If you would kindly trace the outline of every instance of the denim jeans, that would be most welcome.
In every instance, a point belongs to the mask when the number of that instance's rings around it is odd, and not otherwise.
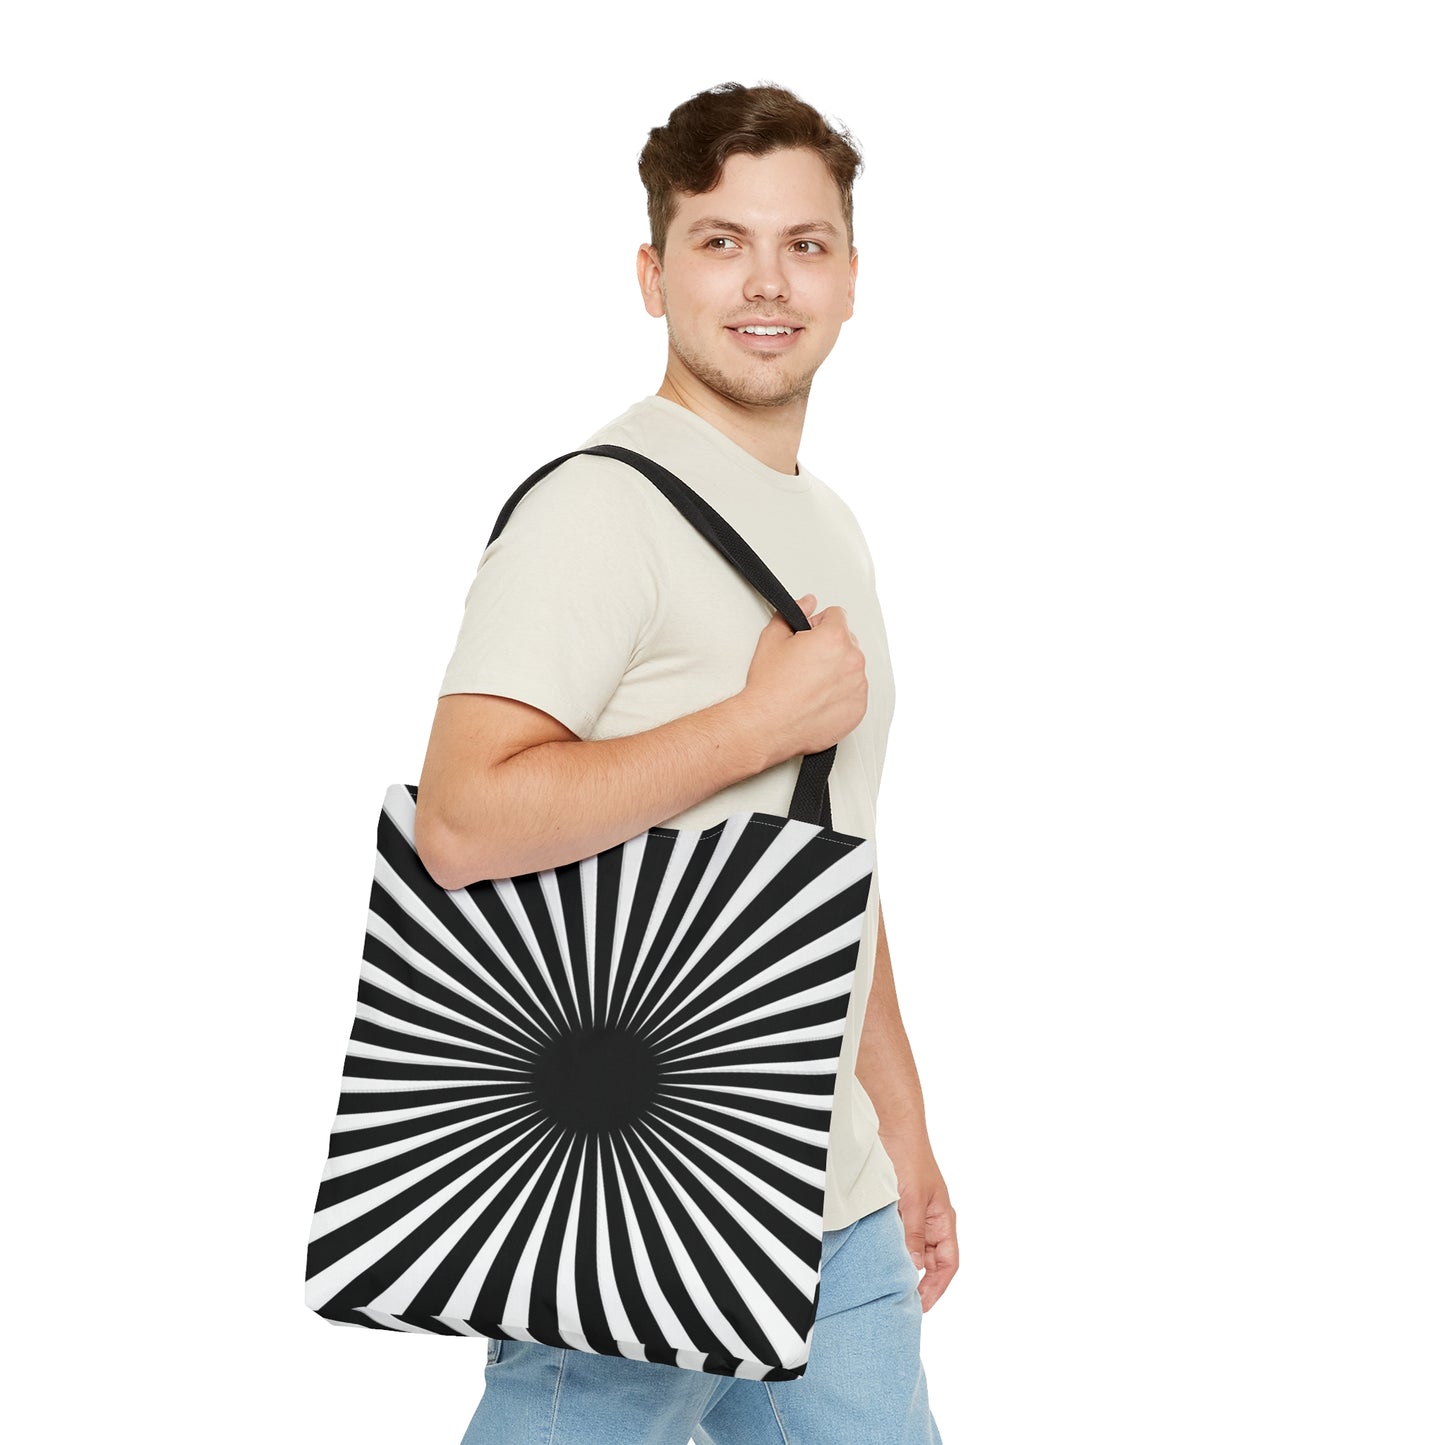
[[[460,1445],[686,1445],[690,1437],[699,1445],[937,1445],[941,1438],[931,1415],[919,1347],[922,1312],[897,1206],[890,1204],[844,1228],[823,1234],[820,1301],[806,1373],[796,1380],[771,1383],[711,1375],[658,1364],[516,1341],[489,1341],[483,1395]]]

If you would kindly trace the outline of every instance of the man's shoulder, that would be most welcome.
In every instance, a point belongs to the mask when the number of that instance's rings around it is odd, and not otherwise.
[[[497,542],[509,537],[513,547],[544,540],[553,546],[603,546],[627,552],[655,552],[667,530],[671,505],[644,474],[620,459],[582,453],[568,456],[522,494]],[[628,411],[608,424],[582,444],[582,449],[605,442],[648,454]]]

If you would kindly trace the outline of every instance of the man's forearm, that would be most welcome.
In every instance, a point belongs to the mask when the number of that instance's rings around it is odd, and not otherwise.
[[[880,901],[877,952],[855,1071],[878,1115],[880,1134],[885,1141],[907,1139],[911,1144],[927,1138],[923,1094],[911,1047],[901,1017]]]
[[[773,765],[764,727],[742,694],[639,734],[604,740],[556,740],[528,747],[476,777],[456,780],[435,805],[446,836],[446,868],[432,872],[442,887],[461,888],[481,879],[508,877],[554,867],[596,854]]]
[[[877,957],[855,1071],[878,1113],[880,1138],[898,1176],[899,1206],[907,1248],[915,1267],[926,1272],[918,1287],[923,1310],[928,1311],[944,1292],[958,1269],[957,1218],[930,1142],[924,1116],[923,1095],[912,1052],[901,1018],[880,902]]]

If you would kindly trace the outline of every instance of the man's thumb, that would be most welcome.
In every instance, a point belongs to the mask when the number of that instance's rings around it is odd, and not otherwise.
[[[906,1245],[915,1269],[922,1270],[925,1266],[925,1257],[924,1253],[926,1241],[923,1220],[920,1214],[919,1216],[904,1219]]]

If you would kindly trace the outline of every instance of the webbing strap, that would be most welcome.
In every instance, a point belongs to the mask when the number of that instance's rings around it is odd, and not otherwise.
[[[646,456],[616,445],[600,445],[567,453],[539,468],[514,491],[502,508],[487,545],[494,541],[525,494],[563,462],[580,455],[596,455],[623,462],[647,477],[697,531],[718,550],[781,615],[794,632],[810,629],[810,624],[792,596],[748,544],[717,511],[681,479]],[[823,751],[804,755],[787,816],[832,829],[828,779],[837,749],[836,743]]]

